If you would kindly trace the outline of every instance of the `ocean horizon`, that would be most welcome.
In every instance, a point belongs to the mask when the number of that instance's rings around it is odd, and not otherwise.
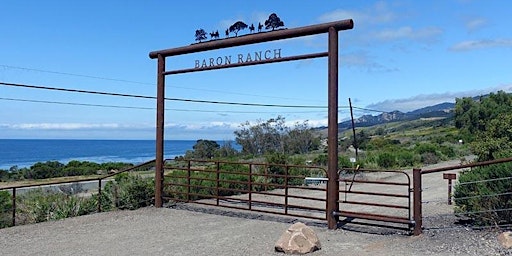
[[[155,159],[156,149],[156,140],[136,140],[72,139],[0,139],[0,169],[7,170],[14,166],[21,168],[29,167],[38,162],[57,161],[66,164],[72,160],[96,162],[96,163],[115,162],[121,162],[137,164]],[[197,140],[166,140],[164,143],[164,158],[171,158],[184,155],[188,150],[192,150]],[[224,145],[224,141],[217,141],[220,145]]]

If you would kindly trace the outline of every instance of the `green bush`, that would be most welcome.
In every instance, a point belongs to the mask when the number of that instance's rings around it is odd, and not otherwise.
[[[512,190],[512,179],[506,179],[512,177],[512,163],[508,163],[498,164],[482,167],[477,167],[472,170],[461,173],[459,179],[458,183],[455,187],[454,199],[456,206],[455,212],[470,218],[474,220],[476,224],[483,225],[512,223],[512,196],[510,193]]]
[[[0,228],[3,228],[11,226],[12,222],[12,202],[11,195],[9,192],[5,191],[0,191]]]
[[[95,198],[91,197],[80,197],[68,195],[58,192],[40,190],[32,190],[17,197],[17,218],[22,224],[34,223],[52,220],[56,220],[65,218],[78,216],[88,214],[97,211],[97,202]]]
[[[354,163],[350,162],[350,161],[349,157],[345,156],[338,156],[338,168],[352,168],[354,165]]]
[[[396,160],[399,167],[408,167],[413,166],[420,160],[418,156],[413,153],[412,152],[403,150],[403,151],[398,152]]]
[[[380,154],[379,154],[377,158],[377,163],[380,167],[385,168],[391,168],[395,166],[396,166],[397,162],[396,157],[393,153],[389,152],[384,152]]]
[[[315,157],[312,162],[314,165],[323,166],[327,166],[328,162],[328,155],[326,154],[322,154]]]
[[[105,187],[105,193],[109,195],[109,199],[103,199],[107,202],[113,202],[114,206],[119,209],[129,209],[131,210],[149,206],[153,203],[154,193],[154,180],[150,178],[145,179],[137,175],[130,175],[126,173],[115,176],[115,181],[109,181]],[[112,207],[112,205],[105,205],[105,207]]]

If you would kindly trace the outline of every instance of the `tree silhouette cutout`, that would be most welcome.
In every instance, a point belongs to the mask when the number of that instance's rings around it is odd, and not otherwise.
[[[276,30],[274,29],[280,27],[284,26],[284,24],[278,16],[274,13],[273,13],[269,16],[268,20],[265,21],[265,28],[267,29],[272,28],[272,30]]]
[[[195,35],[196,39],[194,40],[201,42],[203,40],[207,39],[207,33],[203,30],[205,29],[199,29],[198,31],[197,29]]]
[[[233,24],[233,25],[229,27],[229,31],[235,33],[235,36],[237,36],[237,34],[239,31],[248,27],[248,25],[241,21],[238,21]]]

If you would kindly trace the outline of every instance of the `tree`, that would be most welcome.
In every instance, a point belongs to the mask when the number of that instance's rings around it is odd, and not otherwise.
[[[31,179],[42,179],[55,177],[62,176],[62,171],[65,165],[57,161],[48,161],[44,163],[40,162],[39,162],[30,167],[30,170],[25,174],[28,175],[24,178]]]
[[[232,141],[226,141],[218,150],[217,148],[215,155],[218,157],[230,157],[235,156],[239,153],[238,152],[233,146],[231,142]]]
[[[261,155],[272,152],[284,152],[284,146],[283,135],[287,132],[287,128],[285,125],[285,117],[279,116],[276,118],[272,118],[264,122],[258,119],[257,124],[253,125],[248,121],[240,125],[242,129],[234,132],[236,136],[236,142],[242,146],[242,153],[257,155]]]
[[[293,154],[302,154],[310,152],[312,150],[318,149],[319,145],[320,145],[320,141],[319,137],[315,136],[312,129],[308,125],[308,121],[303,121],[305,122],[299,123],[300,122],[295,123],[295,126],[291,128],[285,138],[285,148],[286,152]]]
[[[195,37],[196,39],[194,40],[201,42],[202,40],[206,40],[207,38],[207,34],[205,30],[203,29],[198,29],[200,30],[196,30]]]
[[[241,21],[238,21],[229,27],[229,31],[235,33],[235,36],[237,36],[237,34],[239,31],[244,29],[248,27],[248,25]]]
[[[284,153],[288,154],[305,153],[319,148],[320,140],[315,134],[312,129],[308,126],[307,121],[301,123],[297,122],[293,127],[286,126],[284,117],[279,116],[276,118],[272,118],[266,121],[258,120],[256,124],[252,124],[248,121],[240,125],[241,129],[234,132],[236,137],[236,142],[241,145],[243,154],[264,155],[268,153]]]
[[[491,160],[502,156],[506,156],[511,153],[512,145],[512,136],[510,131],[511,127],[510,121],[512,120],[511,114],[512,110],[512,95],[499,90],[497,93],[491,93],[487,96],[483,96],[477,101],[471,98],[467,98],[457,99],[455,109],[455,125],[459,129],[465,140],[470,143],[473,152],[478,155],[480,161]]]
[[[193,147],[193,152],[187,152],[186,156],[190,158],[206,159],[210,159],[214,157],[216,152],[220,147],[220,145],[215,141],[211,140],[207,140],[199,139]]]
[[[269,16],[268,20],[265,21],[265,28],[267,29],[272,28],[272,30],[275,30],[276,28],[284,26],[284,22],[280,20],[280,18],[274,13],[273,13]]]
[[[503,157],[508,157],[512,155],[512,113],[503,113],[498,116],[487,123],[487,130],[477,133],[475,141],[471,145],[473,152],[477,155],[479,160],[482,161],[497,159]]]

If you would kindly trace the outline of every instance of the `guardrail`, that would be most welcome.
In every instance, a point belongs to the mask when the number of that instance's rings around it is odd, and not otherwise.
[[[0,187],[0,191],[7,190],[11,190],[12,210],[12,226],[16,226],[16,212],[17,208],[16,203],[17,191],[20,189],[34,188],[39,187],[50,186],[71,184],[82,183],[86,182],[97,181],[98,183],[97,193],[101,194],[103,183],[103,181],[110,178],[120,174],[140,169],[155,164],[155,160],[151,160],[129,168],[113,173],[105,175],[99,177],[75,179],[62,181],[39,182],[35,184],[29,184],[6,186]],[[98,206],[97,211],[100,212],[102,211],[102,207],[100,198],[98,198]]]

